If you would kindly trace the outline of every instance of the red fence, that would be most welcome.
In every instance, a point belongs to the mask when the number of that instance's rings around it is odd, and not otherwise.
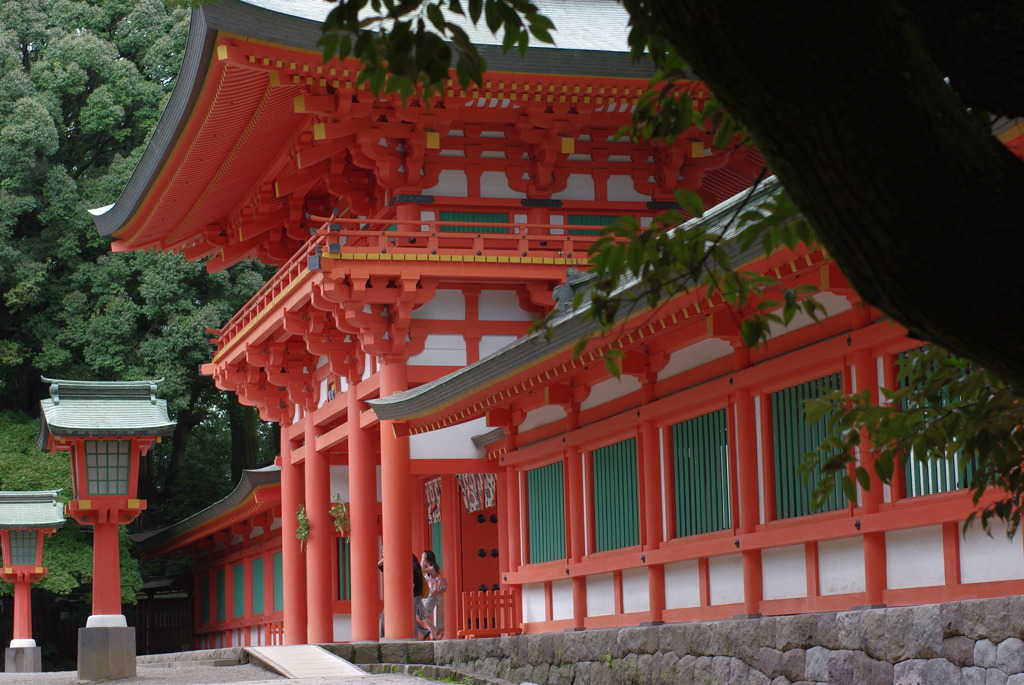
[[[462,608],[463,622],[456,635],[461,638],[487,637],[521,633],[521,629],[516,617],[515,593],[511,590],[487,592],[462,592]]]

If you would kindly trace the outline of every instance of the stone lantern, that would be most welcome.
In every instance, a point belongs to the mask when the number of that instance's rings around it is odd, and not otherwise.
[[[119,525],[132,522],[147,505],[137,497],[139,460],[161,437],[172,435],[176,424],[168,419],[166,401],[155,398],[159,381],[108,382],[42,379],[50,385],[50,399],[41,401],[42,417],[40,448],[52,451],[70,452],[74,498],[68,505],[68,513],[80,524],[93,527],[94,558],[92,611],[85,628],[79,630],[78,671],[81,680],[94,680],[133,677],[136,673],[134,628],[129,628],[121,609]]]
[[[47,569],[42,566],[43,540],[64,524],[63,506],[56,499],[56,491],[32,491],[20,492],[0,491],[0,543],[3,563],[0,569],[0,578],[14,585],[14,613],[13,638],[5,654],[5,672],[41,672],[41,651],[32,637],[32,624],[30,586],[46,575]]]

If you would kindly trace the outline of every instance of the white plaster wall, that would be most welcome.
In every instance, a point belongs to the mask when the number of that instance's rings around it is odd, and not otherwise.
[[[438,177],[438,182],[430,188],[424,189],[424,193],[433,195],[463,197],[467,196],[468,192],[468,186],[466,177],[463,171],[455,169],[450,169],[441,171]]]
[[[887,588],[894,589],[942,585],[945,581],[942,536],[941,526],[930,526],[903,530],[886,532],[886,544]]]
[[[607,185],[607,195],[609,200],[616,201],[636,201],[645,202],[650,200],[650,197],[639,193],[635,190],[631,176],[613,175],[608,178]]]
[[[592,386],[590,394],[586,400],[580,404],[581,410],[586,410],[627,395],[640,389],[640,381],[634,376],[624,375],[619,378],[612,378]]]
[[[517,294],[509,290],[482,290],[479,296],[478,303],[479,320],[484,321],[533,321],[537,316],[520,308]]]
[[[510,188],[505,173],[496,171],[485,171],[481,173],[480,182],[480,196],[486,198],[517,198],[522,197],[522,194]]]
[[[336,494],[340,494],[342,501],[349,502],[349,492],[348,466],[342,465],[332,465],[330,468],[330,491],[332,498]]]
[[[646,611],[650,611],[649,577],[647,567],[622,570],[623,613],[630,613]]]
[[[700,342],[672,353],[665,367],[658,372],[657,379],[661,381],[725,356],[732,353],[731,345],[726,341],[719,338],[711,338]]]
[[[486,419],[482,417],[467,422],[424,433],[409,436],[411,459],[477,459],[484,457],[484,452],[473,444],[472,437],[487,432]]]
[[[479,343],[479,353],[480,359],[488,356],[514,342],[517,338],[513,335],[502,336],[496,335],[483,335]]]
[[[689,607],[696,607],[700,605],[699,564],[695,559],[689,561],[677,562],[665,565],[665,594],[666,608],[671,609]]]
[[[709,592],[711,605],[728,604],[742,602],[744,598],[742,566],[742,558],[740,554],[734,554],[709,558]]]
[[[456,290],[447,290],[439,289],[433,298],[412,312],[412,318],[418,320],[450,320],[459,321],[465,319],[465,301],[462,291]]]
[[[533,584],[527,584],[522,586],[522,613],[524,623],[546,621],[544,583],[535,583]]]
[[[408,361],[408,366],[455,366],[462,367],[467,364],[466,345],[465,340],[461,335],[443,334],[428,334],[423,351],[410,357]]]
[[[333,638],[335,642],[341,642],[350,641],[352,637],[352,623],[350,614],[334,614],[333,619]]]
[[[820,292],[813,296],[825,309],[827,314],[819,315],[819,319],[824,319],[849,310],[853,307],[848,300],[836,294],[828,292]],[[794,331],[816,322],[808,315],[801,311],[797,313],[787,326],[776,323],[769,323],[770,336],[773,337]]]
[[[528,413],[519,428],[519,433],[524,433],[537,427],[547,425],[553,422],[564,420],[566,416],[565,409],[560,405],[548,405],[539,408]]]
[[[1024,549],[1021,535],[1017,534],[1011,539],[1007,539],[1005,523],[995,521],[990,524],[991,536],[985,533],[978,522],[974,522],[960,541],[960,564],[961,582],[968,583],[1024,579]],[[957,525],[962,527],[962,522]]]
[[[763,598],[767,600],[803,597],[807,597],[806,569],[805,550],[803,544],[762,550],[762,574]]]
[[[587,594],[587,616],[594,616],[611,615],[615,612],[614,589],[614,580],[612,572],[588,576],[586,580]]]
[[[565,189],[559,192],[552,194],[552,199],[592,201],[595,200],[594,182],[591,176],[582,174],[570,174],[567,180],[567,185]]]
[[[866,591],[863,538],[858,537],[818,542],[818,569],[819,593],[824,596]]]
[[[562,580],[552,581],[551,585],[552,597],[552,620],[561,620],[573,618],[572,580]]]

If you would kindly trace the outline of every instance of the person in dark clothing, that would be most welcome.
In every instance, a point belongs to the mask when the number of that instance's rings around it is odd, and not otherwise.
[[[423,639],[430,634],[430,630],[421,624],[418,619],[418,613],[419,599],[423,596],[424,580],[421,565],[415,554],[411,554],[412,560],[412,591],[413,611],[415,632],[418,638]],[[379,633],[380,637],[384,638],[384,613],[380,612]],[[382,574],[384,569],[383,547],[380,548],[380,557],[378,563],[378,569]]]

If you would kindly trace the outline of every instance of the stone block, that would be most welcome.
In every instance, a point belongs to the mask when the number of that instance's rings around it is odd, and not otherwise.
[[[757,656],[751,666],[771,679],[784,674],[783,665],[783,652],[769,647],[763,647],[758,650]]]
[[[943,640],[942,653],[943,658],[961,667],[974,666],[974,641],[964,636],[956,636],[947,638]]]
[[[78,679],[84,681],[111,680],[137,676],[135,627],[89,627],[78,629]]]
[[[863,623],[864,611],[849,611],[836,614],[837,649],[858,650],[864,650],[864,632]]]
[[[961,669],[960,678],[960,685],[985,685],[986,675],[987,670],[983,668],[971,666],[973,667],[966,667]]]
[[[948,613],[958,609],[961,634],[974,639],[987,638],[996,643],[1019,634],[1019,618],[1024,612],[1024,597],[1016,595],[1007,597],[967,601],[956,603],[956,609],[949,608]]]
[[[408,655],[408,648],[411,642],[381,642],[379,645],[380,663],[403,664],[408,663],[407,659]]]
[[[1009,676],[1006,682],[1006,685],[1024,685],[1024,674],[1016,674]]]
[[[960,677],[960,669],[944,659],[911,659],[896,664],[893,668],[893,685],[927,685],[931,683],[956,683]]]
[[[796,614],[777,618],[776,627],[776,642],[775,647],[781,651],[786,651],[796,648],[801,648],[805,649],[817,645],[816,633],[817,629],[817,617],[813,614]]]
[[[618,630],[617,641],[619,651],[623,653],[652,654],[658,650],[659,642],[659,634],[657,629],[643,627],[629,627]]]
[[[997,663],[997,645],[987,638],[983,638],[978,640],[975,644],[973,657],[975,665],[984,668],[994,668]]]
[[[408,643],[407,656],[406,663],[419,664],[430,664],[435,663],[434,650],[437,643],[428,641],[426,642],[416,642]]]
[[[659,627],[658,631],[659,639],[659,649],[663,652],[673,651],[679,654],[686,654],[691,652],[690,642],[691,624],[682,623],[684,624],[669,624]]]
[[[997,667],[1009,675],[1024,672],[1024,641],[1016,637],[1012,637],[1004,640],[997,645]]]
[[[828,658],[828,677],[816,680],[831,682],[837,685],[862,685],[866,683],[888,683],[893,681],[893,664],[883,661],[875,660],[860,652],[844,650],[829,651]],[[808,674],[808,679],[817,679]]]
[[[795,681],[804,679],[806,667],[806,652],[801,649],[792,649],[783,653],[782,658],[782,673],[788,680]]]
[[[986,672],[985,685],[1007,685],[1009,678],[1007,674],[998,668],[993,669],[987,669]]]
[[[20,647],[6,648],[5,653],[5,672],[10,673],[36,673],[42,671],[41,664],[41,648],[37,646],[32,647]]]

